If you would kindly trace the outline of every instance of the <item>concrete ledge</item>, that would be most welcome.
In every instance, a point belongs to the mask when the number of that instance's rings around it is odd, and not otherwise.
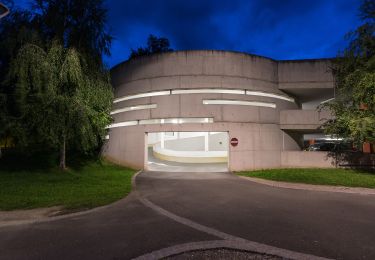
[[[282,182],[262,179],[258,178],[241,176],[237,176],[243,179],[257,183],[279,188],[295,189],[300,190],[318,191],[329,192],[334,192],[345,193],[365,195],[375,195],[375,189],[368,188],[352,187],[337,186],[321,185],[317,185],[297,183]]]

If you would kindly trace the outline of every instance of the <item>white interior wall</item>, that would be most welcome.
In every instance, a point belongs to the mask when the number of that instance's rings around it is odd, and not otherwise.
[[[165,145],[164,143],[164,148],[172,150],[181,151],[205,151],[205,137],[208,132],[165,132],[164,135]],[[209,132],[208,137],[208,151],[228,151],[228,133],[224,132]],[[148,133],[148,145],[153,145],[161,142],[162,133]]]

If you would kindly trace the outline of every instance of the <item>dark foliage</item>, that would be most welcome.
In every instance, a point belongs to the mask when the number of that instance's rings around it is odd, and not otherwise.
[[[136,50],[131,49],[131,53],[129,59],[135,58],[136,57],[152,55],[152,54],[168,52],[173,51],[170,47],[169,39],[161,37],[159,38],[153,35],[149,35],[147,42],[147,47],[141,47]]]

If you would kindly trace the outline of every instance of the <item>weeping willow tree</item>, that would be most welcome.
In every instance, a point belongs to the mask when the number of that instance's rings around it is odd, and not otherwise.
[[[33,44],[26,44],[19,51],[17,56],[11,63],[9,77],[9,81],[13,82],[14,88],[14,97],[16,104],[18,116],[16,120],[17,126],[15,130],[18,144],[27,147],[37,143],[47,145],[59,151],[61,169],[66,169],[66,151],[68,147],[84,151],[88,151],[100,145],[106,133],[105,127],[112,121],[109,115],[113,96],[108,73],[104,71],[90,71],[85,59],[73,48],[65,48],[57,42],[53,42],[46,49]]]

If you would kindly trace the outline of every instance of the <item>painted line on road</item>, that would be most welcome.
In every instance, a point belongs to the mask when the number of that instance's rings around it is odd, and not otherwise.
[[[151,202],[147,199],[143,198],[139,195],[139,200],[147,207],[152,209],[160,214],[161,214],[177,222],[195,229],[217,237],[222,239],[231,240],[245,241],[247,240],[230,235],[212,228],[207,227],[192,221],[174,214],[158,206]]]

